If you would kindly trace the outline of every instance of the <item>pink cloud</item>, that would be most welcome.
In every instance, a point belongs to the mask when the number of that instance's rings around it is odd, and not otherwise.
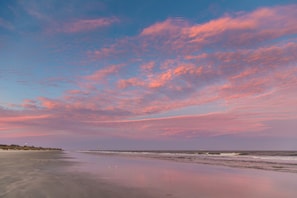
[[[132,86],[143,86],[145,85],[143,81],[142,81],[137,78],[132,78],[128,79],[123,79],[118,82],[118,87],[121,88],[126,88]]]
[[[106,18],[88,19],[81,19],[71,22],[66,22],[60,25],[57,25],[56,29],[55,27],[54,30],[55,32],[72,33],[85,32],[94,30],[100,28],[112,25],[113,24],[119,22],[119,19],[114,17],[109,17],[111,18]]]
[[[84,93],[80,90],[70,90],[66,92],[68,93],[66,94],[73,95],[83,94]]]
[[[196,66],[192,64],[188,64],[186,65],[181,65],[175,68],[174,70],[174,74],[179,76],[182,75],[191,74],[189,75],[194,75],[198,76],[198,75],[202,74],[203,67],[199,66],[201,67],[196,67]]]
[[[147,73],[151,73],[153,69],[155,66],[155,62],[154,61],[150,61],[150,62],[144,64],[140,66],[142,71],[143,72]]]
[[[176,32],[182,27],[180,26],[187,26],[187,22],[185,20],[181,19],[176,19],[178,18],[172,19],[168,19],[163,22],[159,22],[152,25],[143,29],[140,35],[143,36],[158,35],[166,33],[165,34]]]
[[[115,48],[117,47],[115,45],[113,46],[105,47],[99,50],[97,50],[93,52],[88,52],[88,56],[92,58],[99,59],[110,56],[110,55],[119,53],[119,50]]]
[[[13,117],[9,117],[5,118],[1,117],[0,120],[2,122],[7,122],[5,123],[11,122],[26,121],[31,120],[42,119],[47,118],[50,116],[48,115],[31,115],[33,116],[27,115],[20,115],[22,116]]]
[[[179,65],[175,67],[170,66],[166,66],[165,67],[166,63],[162,65],[162,67],[164,71],[157,73],[152,71],[152,68],[156,66],[153,62],[148,64],[142,65],[140,67],[144,74],[143,79],[136,78],[132,78],[119,81],[119,87],[124,88],[132,86],[140,86],[150,88],[159,88],[164,86],[167,82],[171,82],[174,78],[190,76],[194,76],[196,77],[202,74],[202,66],[198,67],[193,64],[185,64]]]
[[[120,65],[111,65],[105,68],[101,69],[100,69],[96,71],[93,74],[83,77],[87,80],[94,81],[98,81],[102,80],[106,77],[110,75],[118,73],[121,68],[124,65],[122,64]]]
[[[166,83],[166,82],[170,81],[173,77],[171,70],[167,70],[169,71],[166,71],[160,74],[150,81],[148,86],[151,88],[157,88],[165,85]]]
[[[297,31],[296,25],[296,21],[292,19],[296,18],[296,12],[294,12],[296,5],[292,5],[288,6],[284,6],[269,8],[262,8],[250,13],[246,13],[235,17],[227,16],[202,24],[194,25],[190,28],[186,28],[182,33],[191,40],[191,42],[199,43],[203,45],[207,43],[211,43],[215,42],[219,40],[224,42],[227,44],[244,44],[248,45],[256,42],[273,39],[279,37],[283,35],[291,34],[295,34]]]
[[[27,109],[36,109],[38,105],[36,101],[35,100],[25,99],[22,104],[21,106]]]
[[[274,78],[274,81],[270,80],[269,79],[269,83],[278,84],[274,88],[266,92],[259,93],[258,95],[250,97],[237,98],[230,100],[225,100],[228,102],[228,106],[235,111],[248,112],[252,113],[256,119],[255,113],[258,115],[261,121],[274,120],[293,119],[297,119],[297,107],[295,99],[297,95],[296,89],[297,81],[296,73],[289,75],[291,76],[283,75],[283,77],[287,76],[289,78],[282,81],[277,81],[281,79]],[[289,73],[293,71],[287,71]],[[252,87],[248,89],[253,89]],[[250,91],[247,89],[248,93]]]
[[[184,116],[161,118],[152,119],[136,120],[129,120],[115,121],[101,122],[91,121],[87,123],[101,126],[114,128],[115,132],[116,132],[118,128],[128,129],[125,134],[118,134],[128,137],[148,138],[167,137],[185,137],[187,138],[201,136],[213,136],[231,134],[236,134],[241,133],[247,131],[253,132],[254,131],[260,131],[267,128],[266,126],[256,120],[246,120],[241,118],[245,116],[244,115],[228,113],[215,113],[211,114],[207,114],[198,116]]]
[[[232,48],[237,47],[243,48],[244,47],[258,46],[261,42],[270,41],[285,36],[293,35],[297,33],[296,13],[297,5],[290,5],[288,6],[280,6],[268,8],[261,8],[249,13],[232,14],[226,15],[214,20],[200,24],[194,24],[182,19],[168,19],[162,22],[158,22],[147,27],[137,36],[118,40],[114,45],[90,52],[95,57],[100,58],[104,58],[127,55],[131,53],[141,56],[145,54],[152,54],[156,56],[159,52],[165,55],[181,55],[190,56],[196,53],[203,48],[217,48],[228,47]]]
[[[297,91],[296,69],[288,70],[281,75],[277,72],[274,80],[269,78],[268,85],[274,81],[287,79],[288,82],[284,81],[280,81],[272,92],[268,93],[258,92],[262,95],[256,95],[250,94],[250,89],[254,89],[258,86],[257,84],[245,85],[244,91],[249,93],[239,97],[230,97],[230,95],[241,93],[235,85],[230,86],[234,91],[226,95],[225,90],[217,99],[215,95],[218,89],[208,87],[205,92],[201,92],[196,96],[180,101],[165,99],[164,101],[160,100],[155,100],[145,104],[137,100],[138,94],[134,96],[127,92],[127,98],[123,95],[114,92],[98,95],[95,98],[89,97],[82,99],[77,98],[69,103],[61,103],[55,104],[55,101],[47,99],[41,99],[43,106],[48,108],[39,111],[39,114],[30,116],[29,112],[22,112],[19,117],[15,117],[15,114],[11,112],[4,113],[5,117],[0,119],[2,123],[6,123],[0,127],[5,128],[19,127],[26,128],[29,126],[34,130],[39,129],[56,131],[65,130],[75,134],[85,130],[87,134],[98,135],[103,135],[133,138],[181,137],[186,138],[205,136],[216,136],[229,134],[240,134],[249,131],[250,133],[259,132],[269,128],[265,122],[274,119],[297,119],[296,101],[295,100]],[[178,108],[195,104],[201,104],[208,101],[213,93],[215,101],[225,99],[230,110],[225,112],[198,115],[194,116],[181,116],[173,117],[137,120],[129,120],[136,115],[143,115],[147,112],[160,112]]]
[[[3,138],[13,138],[28,137],[34,137],[47,136],[52,134],[49,133],[43,134],[37,131],[35,132],[31,132],[27,131],[23,132],[25,131],[19,132],[11,132],[11,131],[8,133],[0,133],[0,137]],[[0,130],[1,132],[1,127]],[[5,129],[8,130],[10,129]]]
[[[50,119],[52,115],[43,113],[39,113],[34,110],[35,111],[20,111],[6,110],[0,109],[0,137],[4,138],[5,137],[12,137],[29,136],[44,135],[44,134],[37,130],[33,130],[34,126],[38,126],[38,123]]]
[[[273,81],[275,74],[280,75],[287,72],[293,65],[295,58],[296,45],[290,41],[289,43],[255,49],[241,50],[234,52],[215,52],[211,54],[204,54],[197,59],[191,58],[191,64],[188,59],[183,60],[181,59],[156,63],[152,64],[139,76],[135,76],[127,79],[122,77],[122,73],[118,73],[121,67],[124,71],[130,71],[122,66],[112,65],[99,70],[88,76],[82,78],[87,79],[91,84],[95,83],[110,75],[114,76],[117,80],[116,87],[109,83],[108,89],[115,89],[111,92],[107,92],[106,96],[93,91],[94,98],[84,99],[84,92],[75,96],[70,97],[75,101],[80,101],[85,100],[84,104],[91,104],[100,101],[99,106],[108,106],[109,102],[119,109],[126,111],[132,110],[136,115],[151,112],[160,112],[191,105],[198,105],[203,104],[207,101],[230,99],[256,95],[267,92],[274,86],[280,86]],[[124,89],[130,87],[141,87],[143,90],[125,90],[125,94],[116,88]],[[218,81],[228,82],[223,86],[216,86]],[[139,64],[140,70],[143,70],[143,64]],[[188,97],[196,99],[188,100]],[[171,97],[177,98],[174,101]],[[132,107],[129,103],[134,103]],[[154,70],[151,70],[153,64]],[[283,77],[281,81],[285,82]],[[221,87],[217,90],[215,87]],[[108,98],[107,102],[104,98]]]
[[[47,109],[51,109],[58,108],[60,106],[60,102],[57,100],[50,99],[43,97],[39,97],[39,100],[41,104],[41,106]]]
[[[108,59],[110,58],[115,59],[113,58],[119,59],[127,57],[129,57],[133,59],[137,58],[142,55],[145,51],[144,49],[146,44],[140,41],[133,37],[123,37],[125,38],[117,39],[115,43],[109,45],[94,51],[87,51],[87,56],[93,61],[99,59]]]
[[[193,105],[200,105],[219,100],[224,100],[228,101],[247,97],[251,97],[266,93],[277,87],[282,85],[276,81],[288,84],[294,83],[283,77],[289,74],[296,75],[296,71],[290,69],[294,67],[296,45],[292,42],[288,43],[268,46],[255,49],[245,49],[234,52],[216,52],[208,54],[204,54],[197,59],[191,57],[189,64],[189,59],[165,60],[164,62],[154,63],[154,70],[147,70],[139,75],[127,79],[123,78],[119,74],[116,86],[112,95],[102,96],[99,93],[97,99],[105,97],[109,98],[109,102],[121,109],[129,111],[136,115],[147,114],[167,111]],[[116,88],[124,89],[132,86],[136,89],[125,89],[125,96]],[[143,64],[139,63],[140,71],[143,67]],[[91,100],[85,103],[91,103],[96,100]],[[275,80],[277,75],[279,80]]]

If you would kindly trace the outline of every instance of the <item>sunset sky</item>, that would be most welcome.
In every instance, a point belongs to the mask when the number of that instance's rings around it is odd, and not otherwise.
[[[0,143],[11,143],[81,149],[272,149],[297,149],[297,5],[296,0],[171,0],[76,0],[68,1],[52,0],[48,1],[32,0],[7,0],[0,3]]]

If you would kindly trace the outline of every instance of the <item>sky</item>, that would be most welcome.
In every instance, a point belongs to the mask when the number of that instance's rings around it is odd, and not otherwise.
[[[0,143],[60,147],[68,149],[218,149],[230,150],[281,149],[297,150],[297,2],[293,0],[186,0],[149,0],[145,1],[133,0],[75,0],[69,1],[51,0],[47,1],[31,0],[8,0],[0,2]]]

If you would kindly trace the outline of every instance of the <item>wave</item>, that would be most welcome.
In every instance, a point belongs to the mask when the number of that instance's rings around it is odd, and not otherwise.
[[[105,155],[117,155],[135,157],[143,157],[159,159],[164,160],[170,160],[180,162],[196,163],[200,164],[219,165],[242,168],[250,168],[266,170],[276,171],[297,173],[297,151],[109,151],[101,151],[92,151],[86,151],[89,153]]]

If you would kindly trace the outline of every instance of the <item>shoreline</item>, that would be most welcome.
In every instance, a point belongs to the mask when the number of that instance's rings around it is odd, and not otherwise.
[[[295,197],[297,192],[295,186],[290,185],[297,182],[297,178],[295,174],[287,173],[253,170],[206,165],[199,165],[191,163],[178,163],[168,160],[160,160],[149,158],[130,158],[118,156],[96,155],[92,155],[78,152],[50,151],[5,151],[0,153],[0,197],[7,198],[30,197],[30,198],[49,197],[94,198],[100,197],[107,198],[164,198],[168,197],[177,198],[181,197],[194,198],[198,196],[207,197],[240,197],[244,198],[257,197],[273,198],[284,197]],[[267,190],[267,186],[272,187]],[[250,187],[246,188],[247,183]],[[251,196],[251,193],[256,196]]]

